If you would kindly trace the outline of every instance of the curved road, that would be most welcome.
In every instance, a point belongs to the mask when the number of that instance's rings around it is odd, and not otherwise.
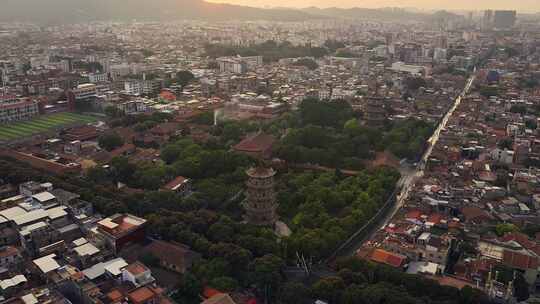
[[[475,79],[474,75],[468,79],[467,83],[462,92],[456,99],[453,106],[449,110],[443,118],[434,132],[432,136],[428,141],[429,145],[422,157],[418,165],[412,170],[401,170],[402,176],[398,182],[397,187],[401,187],[401,192],[397,197],[396,202],[377,226],[368,233],[365,237],[352,247],[352,252],[348,252],[352,255],[362,246],[364,242],[372,238],[375,233],[389,224],[398,211],[405,203],[410,193],[414,186],[416,179],[423,176],[426,164],[433,151],[434,147],[438,141],[442,130],[446,128],[447,123],[461,102],[463,97],[468,93]]]

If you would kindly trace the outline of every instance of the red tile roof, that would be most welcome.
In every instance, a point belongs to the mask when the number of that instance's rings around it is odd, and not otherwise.
[[[123,298],[123,294],[118,289],[114,289],[108,293],[107,296],[110,299],[112,303],[118,302]]]
[[[441,214],[435,213],[433,214],[432,214],[428,217],[427,222],[430,222],[435,224],[439,224],[443,218],[443,216]]]
[[[131,301],[136,304],[144,303],[155,297],[156,295],[153,290],[148,287],[144,286],[143,286],[129,293],[128,296]]]
[[[402,255],[392,253],[382,249],[375,249],[372,253],[370,257],[371,260],[375,262],[385,264],[394,267],[402,267],[406,260],[406,257]]]
[[[477,207],[465,207],[461,209],[462,214],[464,215],[467,221],[471,221],[480,220],[480,221],[485,220],[489,220],[494,218],[485,211]]]
[[[146,247],[146,249],[161,260],[165,261],[168,265],[175,265],[178,271],[191,266],[192,260],[198,255],[189,249],[189,247],[158,240],[159,241],[154,241]]]
[[[390,167],[397,168],[400,166],[400,162],[398,158],[392,153],[388,151],[383,151],[385,152],[378,152],[376,155],[376,159],[371,162],[371,166],[375,167],[382,166],[386,166]]]
[[[173,191],[179,186],[183,184],[188,181],[188,179],[182,176],[179,176],[177,177],[165,185],[164,184],[163,189]]]
[[[200,304],[236,304],[228,294],[217,294],[212,297],[207,299]]]
[[[473,288],[477,288],[474,282],[448,276],[426,276],[438,282],[439,282],[439,284],[447,286],[451,286],[460,289],[466,286],[469,286]]]
[[[171,134],[175,132],[179,129],[179,124],[174,122],[170,122],[166,123],[162,123],[152,128],[150,131],[153,134],[160,135],[164,135]]]
[[[248,137],[246,138],[236,145],[234,147],[235,150],[245,152],[263,152],[269,150],[275,142],[277,140],[273,136],[262,133],[259,133],[254,136]]]
[[[124,154],[124,153],[136,150],[136,146],[132,144],[125,144],[122,146],[117,148],[110,152],[110,155],[113,157],[119,156]]]
[[[514,241],[518,243],[523,247],[527,249],[532,249],[538,246],[538,242],[530,240],[528,236],[522,233],[516,232],[511,232],[513,233],[508,233],[499,239],[500,241],[505,242]]]
[[[422,212],[418,210],[412,210],[407,213],[405,218],[408,219],[415,219],[417,220],[421,218]]]
[[[522,270],[533,269],[537,269],[540,264],[539,258],[528,255],[521,253],[508,250],[504,250],[503,253],[503,263],[507,266],[518,269]]]
[[[216,289],[208,287],[205,287],[203,291],[203,296],[206,298],[210,298],[218,294],[220,294],[224,293]]]
[[[177,97],[176,96],[176,95],[169,91],[163,91],[160,93],[160,97],[166,100],[171,101],[175,101]]]

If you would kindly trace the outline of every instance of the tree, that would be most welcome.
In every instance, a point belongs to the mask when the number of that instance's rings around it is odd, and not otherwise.
[[[513,224],[509,223],[500,223],[502,224],[498,224],[495,228],[496,234],[499,236],[504,236],[506,233],[515,232],[519,231],[518,227]]]
[[[124,143],[123,139],[116,133],[115,132],[111,132],[102,135],[99,137],[98,142],[99,146],[104,149],[108,151],[111,151],[118,147],[122,146]]]
[[[251,271],[251,280],[256,286],[259,293],[266,298],[273,298],[276,294],[281,283],[282,283],[283,279],[281,275],[281,271],[284,265],[284,260],[274,255],[270,254],[256,259],[250,264],[249,268]]]
[[[233,141],[235,142],[239,140],[243,134],[243,131],[239,124],[230,122],[226,124],[223,129],[223,133],[222,136],[224,141],[226,142]]]
[[[518,113],[523,115],[527,113],[527,107],[525,105],[515,104],[516,105],[512,105],[510,109],[510,112],[514,113]]]
[[[489,98],[493,96],[499,96],[499,89],[498,87],[490,86],[483,86],[479,91],[481,95],[487,98]]]
[[[199,279],[190,273],[187,273],[182,276],[177,290],[172,296],[172,297],[176,302],[180,303],[193,304],[197,304],[201,302],[199,296],[203,290],[203,286]]]
[[[251,252],[241,247],[234,244],[228,243],[219,243],[211,246],[209,251],[209,255],[213,257],[219,257],[223,258],[228,261],[235,271],[242,271],[247,269],[252,258]]]
[[[351,136],[354,136],[359,133],[360,129],[360,126],[357,119],[354,118],[347,121],[344,126],[344,129],[347,134]]]
[[[323,45],[323,46],[327,48],[330,52],[334,52],[339,49],[343,48],[346,46],[343,42],[329,39],[328,41],[327,39]]]
[[[117,118],[123,116],[124,113],[121,110],[114,106],[107,106],[104,111],[107,116],[113,118]]]
[[[129,163],[129,160],[125,157],[116,157],[111,160],[111,169],[112,175],[115,181],[125,182],[130,181],[132,177],[136,170],[136,165]]]
[[[103,183],[108,181],[109,177],[107,170],[100,166],[95,166],[97,167],[90,168],[87,172],[86,177],[91,181],[95,183]]]
[[[526,120],[525,123],[526,128],[534,130],[536,130],[538,126],[536,122],[537,121],[531,120]]]
[[[353,111],[351,105],[344,101],[338,101],[330,103],[321,101],[314,99],[305,99],[300,105],[300,116],[304,125],[311,124],[322,126],[327,126],[342,127],[346,121],[352,118]]]
[[[232,271],[231,265],[224,258],[218,257],[206,261],[202,261],[194,266],[194,273],[196,273],[199,278],[207,280],[211,280],[212,278],[219,277],[230,276]]]
[[[297,282],[287,282],[281,286],[279,293],[279,299],[283,303],[289,303],[302,304],[309,303],[310,299],[310,291],[308,287],[301,283]]]
[[[150,57],[154,55],[154,52],[152,50],[144,49],[141,51],[144,57],[147,58],[145,57]]]
[[[347,304],[367,304],[367,303],[364,299],[364,291],[360,286],[353,284],[354,285],[349,285],[344,292],[343,297],[342,303]]]
[[[501,149],[506,149],[511,150],[513,145],[513,140],[510,138],[504,138],[498,142],[498,147]]]
[[[328,52],[325,48],[319,47],[315,47],[311,48],[311,56],[315,57],[316,58],[321,58],[328,54]]]
[[[211,111],[207,111],[195,116],[192,120],[193,122],[197,124],[208,125],[214,125],[214,113]]]
[[[160,156],[166,163],[170,164],[178,160],[182,151],[182,147],[179,146],[175,144],[170,144],[161,150]]]
[[[513,57],[521,55],[519,54],[521,53],[517,50],[511,47],[506,47],[504,50],[504,51],[507,55],[509,57]]]
[[[177,72],[176,79],[179,85],[181,86],[182,90],[183,90],[185,86],[189,84],[191,81],[195,79],[195,77],[193,73],[189,71],[185,70]]]
[[[167,172],[163,166],[151,166],[153,167],[139,168],[137,169],[134,175],[134,181],[130,184],[133,184],[140,188],[151,190],[156,190],[166,182],[167,176]]]
[[[312,288],[312,293],[315,298],[322,299],[327,301],[331,304],[340,303],[342,295],[342,293],[345,288],[345,284],[342,278],[335,276],[326,277],[321,279],[314,284]]]
[[[146,252],[148,253],[143,254],[140,259],[144,264],[150,266],[155,267],[159,266],[160,261],[159,258],[152,254],[151,252]]]
[[[224,276],[220,277],[212,278],[209,285],[218,290],[222,292],[232,292],[239,288],[237,287],[239,286],[238,281],[230,277]]]
[[[156,126],[157,124],[157,122],[152,120],[148,120],[137,124],[134,126],[134,130],[138,132],[143,132],[152,128]]]
[[[311,70],[315,70],[320,66],[314,60],[307,58],[302,58],[295,62],[294,65],[299,66],[304,66]]]
[[[224,223],[218,222],[210,226],[208,230],[208,236],[211,240],[218,241],[225,241],[223,242],[231,241],[234,236],[234,229],[229,225]]]
[[[346,58],[358,58],[359,56],[359,55],[352,52],[348,50],[344,49],[341,49],[337,51],[335,56],[337,57]]]

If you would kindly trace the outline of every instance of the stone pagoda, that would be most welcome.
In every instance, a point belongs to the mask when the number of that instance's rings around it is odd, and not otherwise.
[[[267,168],[260,166],[249,168],[246,172],[249,178],[246,183],[246,199],[244,202],[244,206],[246,213],[246,220],[251,224],[261,226],[273,226],[278,218],[276,211],[277,207],[276,196],[274,190],[274,177],[276,173],[272,168]]]

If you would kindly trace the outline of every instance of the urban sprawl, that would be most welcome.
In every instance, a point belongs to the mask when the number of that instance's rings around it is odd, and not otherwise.
[[[438,12],[428,21],[368,21],[330,18],[300,22],[256,21],[101,22],[48,26],[25,23],[0,23],[0,303],[128,303],[132,304],[161,303],[241,304],[268,303],[366,304],[393,303],[540,303],[540,49],[540,18],[517,15],[515,11],[490,11],[461,14]]]

